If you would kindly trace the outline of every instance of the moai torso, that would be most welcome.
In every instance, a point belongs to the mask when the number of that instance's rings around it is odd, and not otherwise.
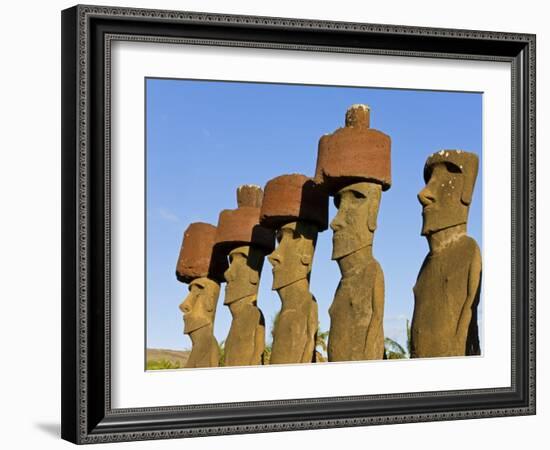
[[[225,350],[224,365],[229,366],[236,366],[259,365],[263,363],[263,356],[265,337],[265,324],[264,317],[260,309],[252,302],[243,299],[229,305],[233,317],[230,329],[225,344]]]
[[[380,311],[383,307],[384,299],[384,281],[382,269],[375,259],[371,258],[369,262],[359,271],[343,275],[336,292],[334,300],[329,310],[331,321],[328,350],[329,361],[352,361],[383,358],[384,348],[383,321]]]
[[[477,316],[481,279],[481,259],[479,247],[473,239],[464,235],[453,241],[445,248],[434,254],[428,254],[423,264],[414,288],[415,306],[411,330],[412,350],[412,357],[435,357],[469,355],[479,355],[480,351],[478,337]]]
[[[307,292],[302,295],[295,295],[283,289],[279,293],[282,304],[281,310],[274,327],[274,338],[270,362],[271,364],[302,363],[315,362],[315,347],[318,324],[318,311],[317,304],[313,296]]]

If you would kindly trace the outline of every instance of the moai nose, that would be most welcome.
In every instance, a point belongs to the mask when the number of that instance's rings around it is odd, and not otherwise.
[[[434,202],[435,198],[433,194],[427,186],[419,192],[417,196],[417,197],[419,201],[423,206],[427,206]]]
[[[274,266],[280,264],[281,260],[280,255],[274,252],[267,256],[267,257],[270,263]]]
[[[189,301],[188,302],[187,298],[179,305],[179,309],[180,309],[182,313],[186,314],[190,312],[191,308]]]
[[[224,273],[224,277],[226,281],[232,281],[232,271],[230,266]]]
[[[337,214],[330,224],[330,228],[335,232],[341,229],[343,225],[342,221],[340,217],[340,214]]]

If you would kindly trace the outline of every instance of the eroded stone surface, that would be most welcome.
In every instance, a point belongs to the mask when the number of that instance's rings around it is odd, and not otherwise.
[[[244,206],[249,207],[260,208],[262,205],[263,195],[263,191],[259,186],[255,185],[242,185],[237,188],[237,204],[239,208]]]
[[[478,157],[473,153],[456,150],[443,150],[427,158],[424,173],[426,185],[417,196],[423,208],[423,222],[421,234],[427,238],[430,250],[423,263],[414,289],[415,305],[411,329],[411,357],[432,357],[476,355],[480,354],[477,319],[482,269],[480,250],[476,242],[466,234],[467,221],[478,169]]]

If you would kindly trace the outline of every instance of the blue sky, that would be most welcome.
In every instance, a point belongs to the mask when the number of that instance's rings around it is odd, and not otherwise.
[[[175,268],[183,232],[190,223],[198,221],[216,224],[220,210],[236,208],[236,187],[242,184],[256,184],[263,187],[267,181],[279,175],[293,173],[314,174],[319,137],[344,125],[345,110],[352,104],[363,103],[371,106],[371,126],[389,135],[392,141],[392,187],[382,195],[373,251],[385,273],[385,335],[405,344],[405,320],[412,318],[414,303],[412,290],[421,264],[428,250],[426,240],[421,235],[421,207],[416,196],[424,185],[422,176],[425,160],[431,153],[444,149],[461,149],[477,153],[481,163],[482,139],[482,94],[474,93],[273,84],[183,80],[146,79],[146,146],[147,170],[146,197],[147,251],[146,280],[147,348],[190,349],[192,344],[183,331],[182,316],[178,306],[189,290],[175,279]],[[321,330],[327,330],[330,324],[328,310],[340,277],[337,263],[331,260],[332,233],[330,229],[319,235],[311,279],[311,290],[318,302]],[[266,259],[261,279],[258,304],[265,317],[268,337],[274,315],[280,308],[280,299],[272,289],[271,265]],[[481,248],[482,174],[480,169],[470,212],[468,234],[475,238]],[[229,309],[223,305],[223,285],[215,323],[215,335],[219,342],[226,338],[231,320]],[[330,220],[336,211],[331,201]]]

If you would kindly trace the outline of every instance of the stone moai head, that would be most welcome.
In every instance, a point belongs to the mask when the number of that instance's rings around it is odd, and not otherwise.
[[[381,196],[381,185],[368,182],[360,182],[352,184],[341,189],[335,194],[334,201],[338,211],[330,225],[333,232],[333,246],[332,259],[337,260],[365,247],[372,245],[375,231],[377,226],[377,219]]]
[[[308,279],[312,268],[313,259],[318,231],[315,225],[311,223],[296,221],[282,225],[277,231],[276,237],[278,244],[276,248],[268,257],[273,269],[273,282],[272,289],[277,290],[303,279]]]
[[[201,277],[192,281],[189,286],[189,294],[180,305],[180,309],[184,315],[184,333],[189,334],[194,331],[203,327],[214,323],[217,301],[219,296],[220,284],[206,277]]]
[[[318,232],[327,229],[328,223],[328,196],[324,188],[305,175],[295,174],[278,176],[266,183],[260,218],[261,225],[276,230],[278,246],[268,257],[273,267],[273,289],[277,290],[303,279],[308,279],[311,271],[316,241]]]
[[[230,304],[243,298],[251,296],[256,294],[258,290],[261,272],[263,265],[265,254],[264,250],[256,246],[245,245],[232,249],[229,253],[229,267],[225,272],[226,287],[224,304]]]
[[[346,113],[345,127],[323,136],[319,142],[318,155],[315,180],[325,185],[328,191],[334,198],[338,213],[330,225],[334,233],[332,259],[337,260],[362,248],[372,245],[374,233],[376,229],[378,212],[382,191],[388,190],[391,185],[391,138],[378,130],[370,129],[370,108],[366,105],[352,105]]]
[[[233,210],[223,210],[219,216],[216,238],[216,250],[229,257],[229,267],[225,272],[226,287],[224,304],[228,305],[246,297],[256,295],[259,287],[259,281],[265,255],[273,250],[274,244],[274,234],[272,230],[263,227],[259,224],[260,210],[262,202],[263,192],[260,187],[252,185],[245,185],[237,188],[237,200],[238,208]]]
[[[458,225],[467,223],[469,208],[472,200],[473,192],[478,171],[478,158],[476,154],[459,150],[442,150],[428,157],[424,169],[424,178],[426,185],[418,194],[418,198],[423,208],[423,218],[422,235],[427,236],[435,232]]]
[[[184,333],[188,334],[200,328],[214,323],[215,313],[220,287],[220,283],[223,279],[223,273],[227,266],[226,260],[214,251],[214,245],[217,228],[211,224],[197,222],[192,224],[185,230],[176,268],[176,276],[179,281],[189,284],[189,294],[179,306],[184,315]]]

